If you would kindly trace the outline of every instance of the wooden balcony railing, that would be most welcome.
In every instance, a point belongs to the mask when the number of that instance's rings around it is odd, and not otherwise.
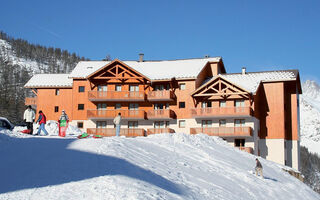
[[[142,91],[138,91],[134,92],[130,91],[89,91],[88,94],[88,99],[91,101],[145,101],[145,93]]]
[[[149,110],[147,113],[147,118],[150,119],[171,119],[175,117],[175,115],[174,111],[173,111],[169,109],[160,109],[158,110]]]
[[[148,94],[147,99],[150,101],[173,101],[174,97],[174,95],[173,91],[169,90],[163,90],[159,91],[160,90],[156,91],[149,91]]]
[[[246,137],[251,137],[252,135],[252,128],[250,127],[208,127],[204,128],[190,128],[190,134],[194,134],[203,133],[212,136],[229,137],[233,137],[237,136],[237,137],[241,136]]]
[[[154,128],[150,129],[147,129],[147,135],[153,134],[168,133],[175,133],[174,129],[168,128]]]
[[[145,111],[143,110],[126,110],[117,109],[113,110],[88,110],[87,113],[87,118],[92,119],[111,119],[115,118],[118,114],[118,113],[122,113],[121,114],[122,119],[145,119]]]
[[[197,118],[211,117],[232,116],[252,116],[252,109],[249,107],[210,107],[208,108],[199,108],[191,109],[191,113],[192,117]]]
[[[88,134],[95,135],[100,135],[106,137],[114,136],[116,135],[116,131],[115,128],[88,128],[87,131]],[[140,128],[121,128],[120,131],[120,136],[133,137],[141,136],[145,136],[145,130]]]
[[[35,97],[26,97],[25,100],[25,105],[36,105],[37,103],[37,98]]]
[[[253,154],[253,148],[251,147],[236,147],[240,149],[238,150],[244,151],[248,153]]]

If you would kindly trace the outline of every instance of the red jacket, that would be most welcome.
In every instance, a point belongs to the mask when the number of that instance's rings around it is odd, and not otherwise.
[[[38,124],[42,124],[42,123],[46,124],[46,117],[42,112],[41,114],[40,112],[39,117],[37,121],[38,122],[40,123]]]

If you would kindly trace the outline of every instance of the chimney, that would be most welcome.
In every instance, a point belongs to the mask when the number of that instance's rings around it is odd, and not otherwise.
[[[246,74],[246,67],[242,67],[242,75]]]
[[[144,60],[143,59],[144,55],[145,54],[141,53],[139,55],[139,62],[143,62]]]

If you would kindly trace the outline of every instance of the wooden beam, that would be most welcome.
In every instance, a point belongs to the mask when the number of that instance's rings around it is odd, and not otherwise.
[[[227,95],[246,95],[249,93],[243,92],[238,92],[234,93],[213,93],[203,94],[199,94],[193,95],[196,97],[212,96],[216,96]]]

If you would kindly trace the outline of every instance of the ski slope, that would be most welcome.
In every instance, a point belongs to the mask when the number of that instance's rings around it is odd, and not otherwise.
[[[26,199],[30,200],[47,199],[67,200],[72,199],[202,199],[217,199],[221,200],[234,199],[241,199],[245,200],[252,199],[274,199],[281,200],[320,199],[320,196],[303,183],[282,170],[283,166],[263,159],[259,159],[264,167],[264,179],[255,176],[252,172],[255,165],[255,156],[240,151],[230,146],[219,138],[201,134],[197,135],[189,135],[180,133],[172,134],[161,134],[144,137],[129,138],[121,137],[111,137],[100,139],[89,138],[80,140],[70,133],[65,139],[54,135],[46,136],[32,136],[20,134],[16,128],[13,132],[7,131],[0,132],[0,199]],[[48,130],[54,131],[48,125]]]

